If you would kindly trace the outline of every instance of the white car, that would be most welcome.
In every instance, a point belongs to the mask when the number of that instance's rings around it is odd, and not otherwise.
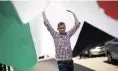
[[[104,46],[98,46],[96,47],[91,49],[87,51],[85,51],[85,54],[89,56],[90,57],[92,57],[94,55],[98,55],[105,54],[105,50]]]

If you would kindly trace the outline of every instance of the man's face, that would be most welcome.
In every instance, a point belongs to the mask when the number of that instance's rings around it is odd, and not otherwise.
[[[65,24],[60,25],[58,26],[58,30],[60,34],[64,34],[66,29],[66,28]]]

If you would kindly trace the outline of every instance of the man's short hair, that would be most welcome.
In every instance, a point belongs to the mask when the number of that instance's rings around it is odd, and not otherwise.
[[[58,27],[61,25],[65,25],[65,23],[64,22],[60,22],[58,25]]]

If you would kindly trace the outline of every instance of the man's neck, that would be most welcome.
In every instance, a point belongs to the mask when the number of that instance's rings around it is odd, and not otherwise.
[[[66,35],[68,33],[65,32],[63,33],[58,33],[61,35]]]

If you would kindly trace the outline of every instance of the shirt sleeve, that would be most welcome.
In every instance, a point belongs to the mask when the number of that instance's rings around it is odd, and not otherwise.
[[[45,20],[44,23],[47,28],[47,29],[53,37],[55,37],[57,32],[53,29],[48,20]]]
[[[75,32],[76,32],[80,25],[80,22],[76,24],[75,25],[72,29],[68,31],[68,34],[71,38],[72,34],[73,36]]]

